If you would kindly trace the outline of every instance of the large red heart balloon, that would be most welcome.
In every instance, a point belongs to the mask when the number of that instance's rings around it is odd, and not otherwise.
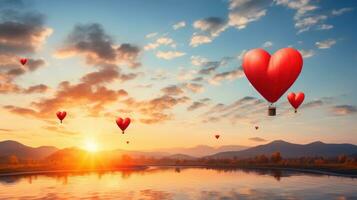
[[[300,92],[296,94],[292,92],[288,94],[287,98],[291,105],[296,109],[301,105],[304,100],[305,96],[303,92]]]
[[[24,65],[26,64],[28,60],[25,58],[21,58],[20,61],[21,64]]]
[[[288,90],[298,77],[302,69],[303,59],[300,53],[296,50],[292,48],[284,48],[279,50],[271,56],[269,53],[262,49],[254,49],[249,51],[244,55],[243,62],[243,69],[245,74],[250,82],[259,93],[267,100],[271,103],[275,102]]]
[[[59,111],[56,113],[57,117],[61,122],[62,124],[62,120],[66,117],[66,112],[65,111],[61,112],[62,111]]]
[[[118,117],[116,121],[116,122],[118,126],[122,131],[123,135],[125,130],[127,127],[128,127],[131,121],[130,118],[126,118],[124,119],[120,117]]]

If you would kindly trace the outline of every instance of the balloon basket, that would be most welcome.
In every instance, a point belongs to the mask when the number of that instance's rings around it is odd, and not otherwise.
[[[297,113],[297,110],[295,110],[294,113]]]
[[[272,106],[269,106],[268,111],[268,116],[276,116],[276,107]]]

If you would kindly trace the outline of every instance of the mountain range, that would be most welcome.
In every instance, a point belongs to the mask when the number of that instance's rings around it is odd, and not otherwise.
[[[323,157],[334,157],[338,156],[342,154],[348,155],[352,155],[357,153],[357,146],[352,144],[327,144],[319,141],[306,144],[295,144],[280,140],[277,140],[270,143],[263,145],[261,145],[244,150],[240,151],[234,151],[222,152],[212,155],[206,157],[213,158],[248,158],[253,157],[257,155],[270,155],[275,152],[280,152],[284,158],[310,157],[322,156]]]
[[[101,152],[104,155],[112,155],[119,156],[125,154],[134,157],[139,157],[143,156],[147,157],[160,158],[183,159],[190,160],[195,159],[200,157],[220,159],[225,158],[249,158],[258,155],[270,155],[275,152],[279,151],[284,158],[291,158],[308,156],[309,157],[321,156],[326,157],[335,157],[342,154],[354,156],[357,155],[357,146],[352,144],[327,144],[319,141],[306,144],[295,144],[280,140],[276,140],[267,144],[251,147],[247,147],[236,145],[213,147],[202,145],[190,148],[176,148],[158,149],[150,152],[140,151],[117,150]],[[11,155],[15,155],[20,159],[26,159],[30,158],[36,160],[48,159],[60,157],[72,156],[81,151],[85,151],[77,148],[67,148],[61,150],[55,147],[49,146],[43,146],[35,148],[27,146],[15,141],[8,140],[0,142],[0,159]]]

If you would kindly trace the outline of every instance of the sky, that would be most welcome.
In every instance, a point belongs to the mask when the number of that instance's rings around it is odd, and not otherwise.
[[[357,2],[353,0],[334,1],[294,0],[197,0],[193,1],[165,0],[148,1],[142,0],[96,0],[90,1],[0,0],[0,140],[15,140],[30,146],[52,145],[61,148],[74,146],[82,147],[90,141],[102,150],[119,149],[142,150],[176,147],[236,145],[253,146],[280,139],[295,143],[307,143],[315,141],[357,144],[357,96],[356,92],[357,58],[356,38]],[[268,102],[254,89],[245,76],[241,66],[243,54],[253,48],[263,48],[272,54],[278,49],[292,47],[300,51],[304,59],[302,72],[294,84],[277,102],[277,117],[267,117]],[[306,99],[296,115],[286,99],[287,93],[304,91]],[[124,135],[115,123],[117,117],[129,117],[133,120]],[[67,111],[67,116],[61,124],[54,114],[58,111]],[[19,64],[19,58],[29,58],[28,64]],[[219,141],[213,137],[220,133]]]

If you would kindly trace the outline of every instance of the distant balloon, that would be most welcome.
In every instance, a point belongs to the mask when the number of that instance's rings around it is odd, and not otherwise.
[[[249,81],[253,86],[266,100],[272,104],[276,102],[293,84],[298,77],[302,69],[303,63],[303,59],[301,54],[296,50],[292,48],[284,48],[279,50],[271,56],[270,54],[263,49],[253,49],[245,53],[242,64],[243,69],[246,76]],[[271,105],[269,108],[269,116],[275,116],[276,111],[275,107]]]
[[[297,110],[300,105],[301,105],[304,100],[305,96],[303,92],[296,93],[296,94],[292,92],[288,94],[287,98],[290,103],[295,109],[295,113],[297,113]]]
[[[20,61],[21,64],[24,65],[27,63],[28,59],[24,58],[21,58]]]
[[[128,127],[131,121],[131,120],[130,118],[126,118],[124,119],[120,117],[118,117],[116,121],[116,122],[118,126],[122,131],[122,134],[124,134],[125,129]]]
[[[63,112],[59,111],[56,113],[58,119],[59,119],[62,124],[62,120],[66,117],[66,113],[64,110]]]
[[[255,129],[258,130],[259,128],[259,126],[255,126]]]
[[[215,138],[218,139],[219,139],[220,135],[215,135]]]
[[[126,141],[127,144],[129,144],[129,141]]]

